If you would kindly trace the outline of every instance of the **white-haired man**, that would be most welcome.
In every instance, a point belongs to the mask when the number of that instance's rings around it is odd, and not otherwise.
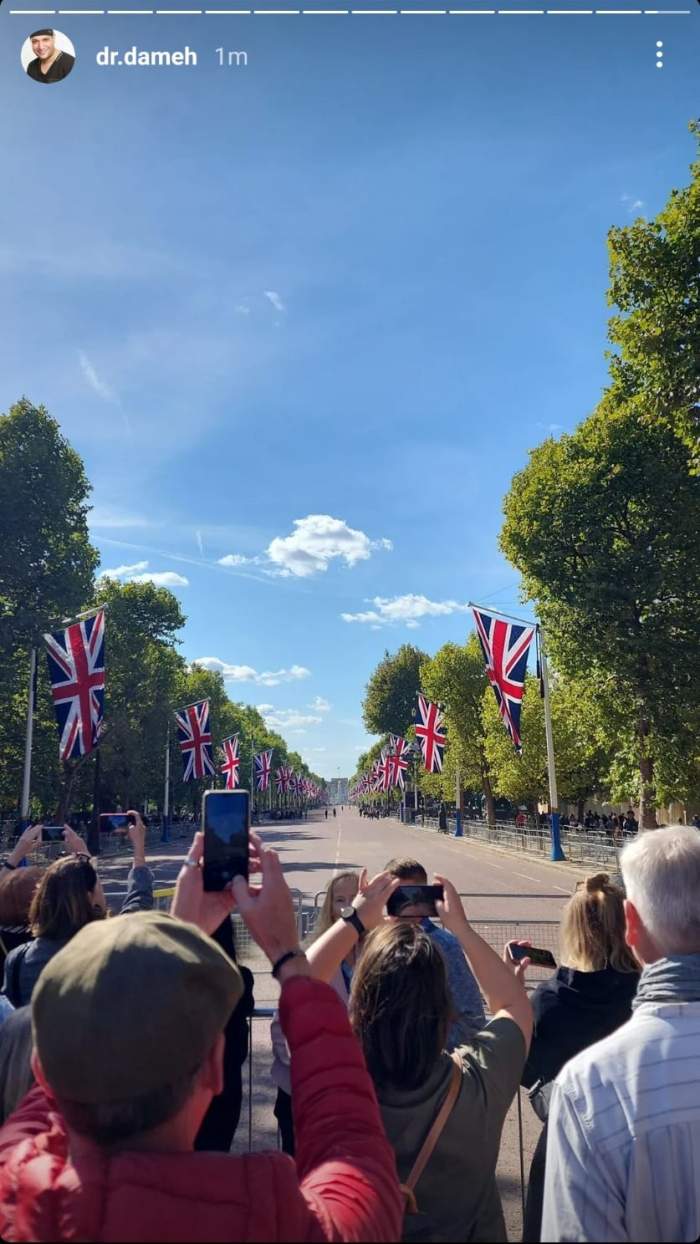
[[[611,1036],[585,1050],[566,1065],[556,1082],[550,1107],[542,1234],[542,1241],[696,1241],[700,1235],[700,837],[692,827],[671,827],[642,834],[621,853],[621,868],[626,890],[626,939],[643,968],[631,1019]]]

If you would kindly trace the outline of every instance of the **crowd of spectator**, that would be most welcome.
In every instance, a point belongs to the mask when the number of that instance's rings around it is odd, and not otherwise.
[[[203,835],[196,833],[179,876],[169,916],[153,910],[153,876],[146,862],[144,821],[130,811],[132,865],[120,914],[110,918],[96,863],[75,830],[64,828],[65,854],[45,869],[21,866],[42,832],[27,829],[0,866],[0,936],[5,957],[0,1017],[0,1238],[7,1241],[168,1240],[504,1241],[507,1233],[495,1175],[504,1120],[521,1084],[543,1125],[530,1168],[523,1240],[696,1240],[700,1234],[700,867],[700,838],[693,827],[672,827],[638,835],[621,852],[622,889],[603,872],[582,880],[564,908],[560,937],[561,963],[552,977],[527,994],[528,943],[498,955],[476,932],[449,877],[438,876],[437,918],[419,893],[390,917],[386,907],[398,886],[425,886],[428,876],[417,859],[391,859],[376,877],[345,871],[330,883],[312,939],[301,945],[291,896],[277,854],[251,832],[251,883],[237,877],[229,891],[205,893],[202,878]],[[237,964],[230,914],[236,907],[282,988],[272,1028],[274,1088],[283,1150],[240,1158],[229,1153],[241,1107],[241,1076],[253,1003],[252,974]]]

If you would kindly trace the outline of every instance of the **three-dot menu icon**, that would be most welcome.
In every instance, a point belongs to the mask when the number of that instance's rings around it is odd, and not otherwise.
[[[663,41],[659,40],[656,43],[656,69],[663,69]]]

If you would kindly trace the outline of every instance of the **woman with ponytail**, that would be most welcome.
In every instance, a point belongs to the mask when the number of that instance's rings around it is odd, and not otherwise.
[[[552,978],[538,986],[531,997],[535,1022],[532,1042],[521,1082],[530,1092],[532,1103],[539,1117],[546,1122],[549,1088],[563,1066],[580,1051],[607,1036],[630,1018],[639,976],[639,966],[625,942],[624,892],[604,873],[599,873],[580,882],[563,912],[560,934],[561,966]],[[525,1219],[524,1240],[530,1244],[540,1239],[546,1136],[546,1124],[532,1160]]]

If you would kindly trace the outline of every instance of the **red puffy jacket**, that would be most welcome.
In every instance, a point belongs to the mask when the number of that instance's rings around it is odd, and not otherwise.
[[[284,984],[279,1015],[292,1053],[292,1081],[297,1150],[297,1162],[279,1152],[241,1157],[208,1153],[124,1152],[111,1156],[95,1145],[71,1163],[65,1124],[39,1087],[34,1089],[0,1131],[0,1236],[3,1241],[389,1241],[400,1238],[403,1208],[393,1153],[385,1137],[371,1081],[342,1005],[329,985],[297,976]]]

